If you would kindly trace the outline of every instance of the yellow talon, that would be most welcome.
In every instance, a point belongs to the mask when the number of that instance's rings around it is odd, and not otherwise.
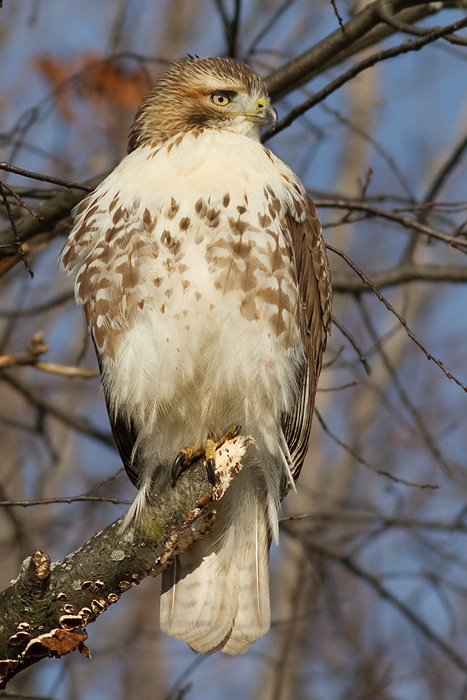
[[[206,445],[205,454],[206,460],[213,459],[215,462],[215,454],[217,447],[218,446],[216,442],[210,438],[209,437],[206,441]],[[220,444],[222,444],[223,440]]]
[[[240,427],[237,423],[229,429],[221,439],[216,441],[211,438],[207,438],[204,452],[200,450],[195,451],[192,447],[186,447],[179,453],[174,462],[172,468],[172,486],[175,486],[177,480],[182,472],[186,470],[190,465],[199,459],[204,456],[206,460],[206,466],[208,478],[212,485],[215,485],[215,455],[216,451],[223,443],[239,434]]]
[[[214,487],[216,483],[215,472],[215,454],[217,449],[229,439],[237,435],[240,431],[240,427],[237,423],[229,429],[222,437],[220,440],[216,441],[210,438],[207,439],[205,452],[206,464],[208,479]]]

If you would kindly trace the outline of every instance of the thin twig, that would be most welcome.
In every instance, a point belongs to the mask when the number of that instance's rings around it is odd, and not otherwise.
[[[406,332],[408,336],[424,353],[428,360],[431,360],[440,368],[447,378],[452,380],[467,393],[467,387],[453,375],[445,369],[441,361],[427,351],[423,345],[409,328],[405,319],[401,316],[381,293],[374,284],[342,251],[328,244],[327,243],[326,248],[338,255],[351,267],[361,279],[374,293],[377,297],[385,306],[398,320]]]
[[[23,243],[38,235],[42,235],[46,234],[49,237],[56,235],[56,227],[64,222],[62,220],[69,216],[71,211],[83,198],[85,194],[82,190],[70,189],[62,189],[56,196],[51,199],[45,199],[39,208],[39,214],[45,221],[39,221],[27,216],[23,216],[19,219],[17,227],[19,233],[20,239]],[[0,257],[12,256],[15,250],[15,246],[11,239],[11,228],[9,227],[0,231]],[[109,173],[104,173],[88,180],[86,183],[86,188],[94,189],[104,178]]]
[[[358,381],[354,380],[342,385],[330,387],[322,388],[324,387],[318,387],[316,392],[321,393],[334,392],[344,390],[349,388],[353,388],[358,385]]]
[[[99,376],[99,369],[88,369],[72,366],[65,366],[52,363],[48,363],[40,361],[36,361],[30,363],[34,368],[53,374],[70,378],[81,378],[85,379],[94,378]]]
[[[412,51],[416,51],[446,35],[467,26],[467,18],[446,26],[435,29],[427,35],[413,40],[407,40],[395,47],[375,53],[357,64],[334,80],[312,97],[292,109],[284,118],[280,120],[275,128],[267,131],[263,136],[263,141],[267,141],[272,136],[282,131],[310,109],[324,100],[343,85],[351,80],[365,70],[381,62]]]
[[[4,500],[0,501],[0,506],[11,506],[26,507],[47,505],[56,504],[70,504],[76,502],[106,502],[117,505],[129,505],[133,502],[114,497],[94,496],[79,495],[81,496],[48,498],[32,500]]]
[[[88,63],[85,67],[69,76],[64,79],[39,101],[35,105],[24,112],[17,121],[10,134],[10,140],[13,141],[15,134],[20,131],[21,137],[14,141],[14,147],[12,157],[23,145],[24,139],[28,131],[34,124],[41,114],[41,110],[47,106],[60,96],[70,85],[77,84],[96,68],[106,64],[111,64],[118,61],[128,59],[134,60],[140,63],[159,63],[167,66],[170,61],[156,57],[147,57],[131,52],[123,52],[118,54],[114,54],[104,59],[99,59]]]
[[[256,34],[251,43],[247,51],[248,54],[254,54],[257,45],[266,35],[273,27],[278,20],[282,15],[286,9],[292,5],[296,0],[285,0],[274,12],[272,16],[266,23],[262,29]]]
[[[433,282],[455,284],[464,284],[467,280],[467,266],[457,265],[427,265],[404,262],[388,270],[374,272],[369,275],[374,285],[379,289],[392,287],[413,282]],[[362,280],[350,275],[342,275],[335,273],[332,280],[334,292],[359,294],[365,292],[372,292],[371,288]]]
[[[10,223],[16,249],[25,267],[31,278],[33,278],[34,274],[27,260],[17,229],[13,213],[9,202],[4,190],[3,183],[0,179],[0,190],[3,201],[7,211]]]
[[[370,144],[386,163],[391,171],[395,176],[406,193],[412,203],[416,206],[415,196],[408,180],[403,172],[399,167],[394,157],[372,136],[364,129],[360,127],[347,117],[340,113],[340,111],[323,102],[321,109],[335,117],[341,123],[345,125],[352,131]]]
[[[383,342],[378,336],[371,318],[364,304],[361,299],[357,299],[361,315],[369,334],[378,350],[378,353],[391,379],[396,392],[398,395],[401,403],[409,413],[417,427],[420,435],[428,450],[437,461],[444,468],[447,473],[451,473],[451,467],[446,461],[426,425],[419,412],[413,404],[407,392],[399,379],[397,372],[389,358],[388,353],[384,350]]]
[[[27,384],[8,372],[4,371],[0,373],[0,379],[17,391],[28,401],[42,411],[57,419],[72,429],[89,436],[99,441],[108,446],[113,447],[114,443],[111,433],[102,431],[90,423],[86,418],[80,417],[68,412],[65,408],[57,405],[55,401],[48,400],[43,395],[31,390]]]
[[[48,345],[43,340],[43,332],[37,332],[25,350],[0,356],[0,369],[5,369],[11,367],[29,365],[46,372],[68,377],[92,378],[99,375],[99,369],[85,369],[78,367],[72,367],[39,361],[39,356],[49,351]]]
[[[377,44],[394,33],[394,29],[381,21],[377,11],[381,0],[376,0],[367,5],[346,23],[344,33],[340,27],[311,48],[287,63],[266,78],[267,87],[272,99],[277,100],[334,66],[341,64],[356,54]],[[458,7],[458,3],[447,0],[441,5],[436,3],[410,2],[410,0],[390,0],[390,9],[406,22],[411,23],[437,13],[442,9]]]
[[[377,9],[377,12],[381,19],[390,26],[398,31],[412,35],[419,36],[427,35],[437,27],[417,27],[413,25],[402,21],[396,18],[391,11],[390,4],[385,0],[381,0]],[[449,34],[443,37],[443,38],[450,43],[465,46],[467,45],[467,40]]]
[[[234,15],[230,24],[229,31],[229,37],[228,56],[235,58],[237,55],[237,49],[238,37],[240,26],[241,4],[241,0],[235,0],[235,6]]]
[[[362,363],[366,373],[369,377],[371,374],[371,368],[367,360],[362,351],[357,344],[357,342],[349,331],[343,327],[341,323],[332,314],[331,318],[332,324],[336,326],[345,338],[349,341],[351,345],[354,349],[358,356],[361,363]]]
[[[49,311],[65,303],[74,299],[74,292],[70,290],[42,304],[23,309],[0,309],[0,318],[12,318],[32,316]]]
[[[83,496],[90,496],[103,486],[108,484],[113,481],[121,474],[125,471],[123,466],[112,474],[93,485]]]
[[[330,0],[332,6],[334,11],[334,13],[338,21],[340,27],[343,33],[345,33],[345,26],[337,8],[336,0]]]
[[[315,198],[314,201],[317,207],[343,209],[350,212],[355,211],[365,212],[369,215],[393,221],[404,227],[426,235],[431,238],[441,241],[463,252],[467,252],[467,240],[460,239],[455,236],[450,236],[428,226],[408,216],[404,216],[393,210],[389,211],[361,201],[338,198]]]
[[[449,175],[465,154],[467,150],[467,133],[455,148],[446,161],[441,167],[437,173],[424,198],[425,203],[433,201]]]
[[[451,521],[425,520],[400,516],[396,517],[389,517],[376,513],[364,513],[345,511],[341,507],[327,511],[315,511],[298,515],[294,514],[280,518],[280,524],[290,521],[310,520],[319,523],[333,523],[340,522],[357,526],[372,527],[377,527],[382,530],[386,530],[390,528],[398,528],[410,530],[416,529],[446,532],[467,532],[467,523],[460,522],[457,518]]]
[[[346,450],[351,456],[363,466],[378,474],[387,478],[396,483],[403,484],[407,486],[423,489],[438,489],[439,485],[428,483],[422,484],[406,480],[396,476],[384,470],[379,469],[365,460],[348,445],[337,437],[328,427],[319,411],[315,407],[314,411],[325,432],[340,446]]]
[[[91,192],[93,188],[87,185],[70,181],[64,180],[60,178],[49,176],[39,173],[27,170],[13,166],[6,162],[0,162],[0,170],[2,170],[40,181],[47,182],[71,189],[75,189],[82,190],[86,192]]]
[[[349,557],[334,552],[328,548],[323,547],[312,541],[307,541],[305,548],[311,553],[316,554],[339,563],[356,576],[370,585],[380,597],[386,600],[395,608],[410,622],[428,639],[433,643],[457,666],[463,671],[467,673],[467,662],[433,630],[402,601],[381,584],[378,578],[367,572],[358,565]]]
[[[18,205],[19,206],[27,210],[35,219],[39,221],[45,220],[31,208],[21,197],[16,190],[15,190],[2,180],[2,184],[5,189],[14,197]]]

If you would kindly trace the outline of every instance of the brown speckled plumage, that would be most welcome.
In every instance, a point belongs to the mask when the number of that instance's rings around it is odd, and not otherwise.
[[[201,652],[243,653],[269,626],[268,550],[271,538],[277,539],[277,505],[299,474],[307,447],[313,406],[330,317],[331,292],[327,259],[315,208],[295,174],[259,142],[260,125],[275,121],[263,82],[247,67],[231,59],[185,59],[172,65],[141,104],[130,135],[129,154],[106,180],[76,208],[74,227],[62,254],[63,267],[76,273],[76,299],[84,308],[98,356],[106,401],[113,430],[127,473],[140,491],[128,518],[139,518],[145,508],[157,508],[158,486],[170,479],[173,460],[186,444],[201,449],[209,438],[218,439],[235,423],[256,439],[246,456],[244,468],[220,503],[214,530],[185,554],[164,574],[160,626]]]

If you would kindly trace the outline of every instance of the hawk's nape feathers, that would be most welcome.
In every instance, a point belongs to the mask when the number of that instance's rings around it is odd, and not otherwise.
[[[209,438],[217,440],[236,423],[256,441],[244,459],[244,467],[219,504],[214,529],[178,559],[163,576],[161,627],[200,652],[242,653],[270,627],[268,557],[271,538],[278,539],[277,505],[299,474],[307,447],[317,382],[330,319],[331,294],[327,259],[315,208],[292,171],[259,142],[260,126],[276,121],[264,84],[248,67],[230,59],[188,58],[172,65],[141,104],[131,131],[129,153],[111,174],[76,208],[74,227],[61,255],[65,269],[76,272],[76,300],[83,305],[98,357],[107,406],[115,438],[128,475],[140,490],[127,518],[139,518],[144,509],[157,508],[158,489],[170,480],[172,465],[179,451],[188,445],[201,449]]]

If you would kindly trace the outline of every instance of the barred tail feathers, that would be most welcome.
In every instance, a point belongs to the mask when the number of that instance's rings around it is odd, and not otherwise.
[[[240,529],[233,522],[226,532],[222,532],[222,516],[216,523],[218,532],[214,531],[191,547],[189,551],[177,557],[173,566],[163,574],[161,605],[161,628],[167,633],[187,643],[198,653],[207,653],[219,649],[228,654],[241,654],[246,652],[254,641],[268,631],[270,623],[268,555],[270,539],[265,506],[257,501],[250,504],[246,511],[242,508],[242,524]]]

